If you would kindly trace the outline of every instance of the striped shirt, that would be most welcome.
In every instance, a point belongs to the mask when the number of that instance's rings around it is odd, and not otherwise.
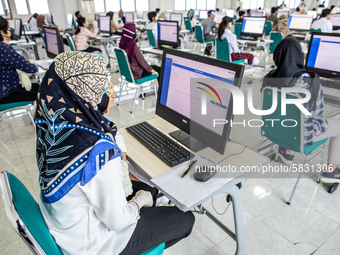
[[[93,38],[97,36],[98,30],[96,27],[92,33],[89,29],[88,29],[84,27],[80,27],[80,31],[75,37],[75,44],[78,51],[80,51],[84,50],[88,48],[88,43],[86,42],[90,39],[88,38]]]

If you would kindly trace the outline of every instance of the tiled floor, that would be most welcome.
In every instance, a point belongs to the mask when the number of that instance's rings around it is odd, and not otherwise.
[[[274,179],[262,178],[247,179],[243,184],[243,212],[245,227],[245,254],[318,254],[339,254],[340,248],[340,216],[340,190],[332,194],[328,194],[324,186],[318,185],[313,178],[303,178],[299,184],[294,201],[290,207],[285,202],[289,195],[295,182],[294,178],[278,178]],[[35,147],[34,130],[27,115],[21,115],[0,121],[0,170],[6,170],[15,174],[26,186],[36,199],[39,193],[38,182],[38,172],[35,160]],[[164,255],[180,255],[195,254],[218,255],[233,254],[235,250],[235,242],[204,215],[195,214],[196,222],[191,236],[165,251]],[[149,96],[144,100],[138,99],[133,114],[129,113],[131,102],[124,102],[118,106],[114,106],[106,116],[120,127],[155,117],[155,96]],[[0,254],[31,254],[25,245],[14,232],[7,221],[2,202],[0,202]],[[258,139],[259,130],[248,128],[234,128],[231,134],[231,138],[254,149]],[[204,206],[212,211],[215,216],[223,221],[228,227],[233,228],[233,214],[231,206],[224,215],[219,215],[213,210],[212,201],[207,201]],[[213,202],[215,209],[219,212],[223,212],[227,205],[224,194],[214,198]],[[112,79],[116,85],[118,75],[114,74]],[[331,109],[327,106],[326,113],[328,114]],[[258,89],[259,85],[252,85]]]

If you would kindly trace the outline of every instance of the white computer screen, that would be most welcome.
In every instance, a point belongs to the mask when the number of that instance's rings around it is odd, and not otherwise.
[[[179,26],[183,25],[182,24],[182,14],[178,13],[170,13],[170,20],[173,21],[178,21]]]
[[[178,113],[194,121],[216,133],[222,136],[223,130],[223,125],[220,127],[213,127],[213,119],[225,119],[229,108],[229,104],[231,97],[231,91],[220,86],[226,83],[230,84],[234,84],[236,72],[234,71],[193,60],[169,54],[166,54],[164,64],[162,84],[162,89],[160,92],[160,103]],[[201,111],[201,104],[202,94],[208,93],[206,91],[212,95],[217,100],[213,101],[210,97],[207,103],[207,111],[209,114],[202,118]],[[201,78],[197,85],[191,86],[192,78]]]
[[[176,43],[177,41],[178,35],[177,37],[178,31],[178,27],[176,22],[168,22],[158,21],[158,40]]]
[[[44,28],[44,31],[46,43],[46,50],[51,53],[55,55],[57,55],[59,54],[58,43],[57,33],[56,30],[47,28]]]
[[[195,10],[195,14],[194,14],[197,18],[199,15],[199,10]]]
[[[335,27],[340,27],[340,14],[332,14],[331,18],[330,20],[334,28]]]
[[[202,19],[207,19],[208,17],[208,11],[199,11],[199,19],[204,20]]]
[[[334,7],[331,12],[332,14],[336,14],[340,13],[340,7]]]
[[[143,19],[143,11],[137,11],[136,13],[137,19]]]
[[[277,11],[276,16],[279,17],[282,15],[287,15],[288,16],[289,15],[289,11],[279,11],[281,10]]]
[[[223,18],[226,16],[225,13],[221,12],[216,12],[215,15],[214,21],[218,24],[219,24],[221,23]]]
[[[22,30],[21,24],[21,20],[19,19],[15,19],[15,27],[14,34],[17,36],[21,35],[21,28]]]
[[[267,18],[257,18],[245,17],[243,21],[242,27],[241,30],[242,33],[261,34],[263,33],[265,25],[266,19]]]
[[[102,16],[100,17],[99,18],[99,28],[100,32],[105,32],[109,33],[111,31],[110,28],[111,24],[111,20],[109,16]]]
[[[125,15],[125,22],[128,23],[134,23],[134,13],[130,12],[126,12]]]
[[[72,13],[68,13],[67,16],[67,28],[72,28],[73,26],[73,14]]]
[[[317,11],[307,11],[307,15],[310,16],[312,16],[314,19],[317,18],[317,14],[318,15]]]
[[[307,64],[308,67],[316,68],[320,69],[333,71],[340,72],[340,54],[334,54],[340,51],[340,39],[339,35],[314,35],[310,46]]]
[[[226,9],[225,14],[227,15],[225,16],[232,17],[233,18],[235,14],[235,10],[231,9]]]
[[[293,30],[310,30],[312,22],[313,22],[313,18],[312,16],[304,15],[290,15],[288,21],[288,25],[287,23],[288,28],[292,29]]]
[[[250,16],[253,17],[263,17],[264,15],[264,13],[260,11],[252,11],[251,13],[250,11]]]

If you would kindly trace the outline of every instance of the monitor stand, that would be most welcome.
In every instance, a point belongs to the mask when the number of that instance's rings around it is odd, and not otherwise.
[[[197,152],[207,147],[206,145],[200,142],[196,139],[192,137],[188,134],[181,130],[175,130],[177,131],[170,132],[169,135],[171,136],[179,142],[181,143],[192,150],[193,152]]]

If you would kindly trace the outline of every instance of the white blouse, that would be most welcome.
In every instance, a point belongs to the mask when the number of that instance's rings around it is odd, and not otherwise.
[[[52,236],[55,238],[56,242],[64,254],[119,254],[125,247],[130,239],[139,218],[139,214],[138,209],[135,203],[131,203],[126,201],[123,183],[124,179],[124,174],[122,170],[122,165],[120,157],[118,157],[108,162],[104,166],[90,182],[83,186],[79,183],[75,186],[63,197],[58,201],[51,204],[43,202],[41,197],[39,203],[40,209]],[[117,143],[121,150],[126,152],[124,141],[122,136],[118,133],[116,137]]]

